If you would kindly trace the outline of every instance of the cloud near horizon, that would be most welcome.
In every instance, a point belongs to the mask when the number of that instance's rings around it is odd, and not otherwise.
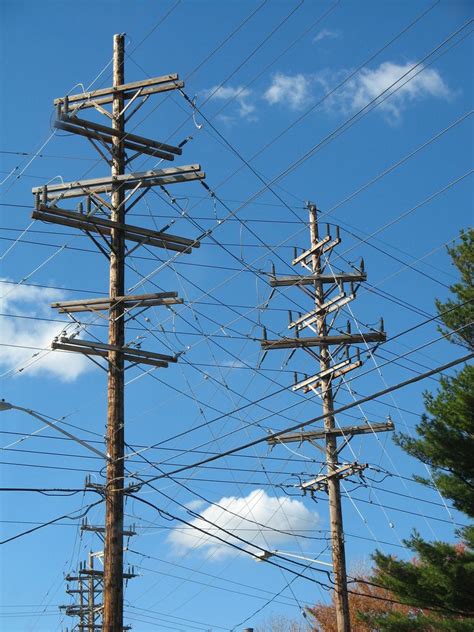
[[[202,529],[204,533],[190,526],[173,528],[168,538],[176,555],[184,555],[192,550],[205,552],[217,559],[237,553],[236,549],[212,537],[216,535],[227,542],[254,553],[263,550],[271,550],[294,543],[294,537],[286,533],[315,528],[319,520],[318,514],[307,509],[302,501],[285,496],[271,498],[263,489],[256,489],[245,497],[223,497],[213,505],[209,505],[199,511],[199,516],[190,521],[192,526]],[[252,544],[244,544],[233,535],[241,537]]]
[[[60,334],[64,327],[60,324],[20,317],[52,318],[50,302],[64,298],[64,293],[58,290],[6,283],[7,279],[0,279],[1,313],[13,313],[20,318],[15,318],[4,316],[0,317],[0,366],[3,371],[14,370],[14,375],[18,375],[20,367],[33,363],[28,368],[28,375],[46,375],[55,377],[64,382],[71,382],[93,366],[83,354],[54,352],[47,353],[37,352],[34,348],[49,348],[54,337]],[[32,362],[33,356],[38,357],[38,361]]]

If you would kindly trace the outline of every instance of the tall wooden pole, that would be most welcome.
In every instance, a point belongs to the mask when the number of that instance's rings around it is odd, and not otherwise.
[[[332,556],[335,586],[335,601],[337,628],[338,632],[350,632],[350,624],[344,539],[343,532],[343,523],[340,490],[340,481],[336,473],[338,464],[337,439],[334,435],[326,434],[326,460],[328,479],[327,483],[328,487],[330,523],[332,546]],[[321,378],[322,403],[325,416],[324,423],[325,431],[335,429],[333,393],[331,383],[331,376]],[[324,302],[323,282],[315,280],[315,309],[321,309],[317,321],[318,336],[327,336],[326,313],[321,308]],[[319,240],[317,210],[315,205],[309,204],[309,212],[311,245],[315,246]],[[320,344],[320,371],[325,372],[331,367],[331,360],[328,345]],[[321,275],[320,249],[311,257],[313,275]]]
[[[200,245],[199,239],[185,237],[126,224],[125,200],[142,190],[128,206],[135,205],[151,187],[205,180],[205,174],[197,164],[125,174],[125,166],[141,154],[170,161],[182,154],[182,148],[133,134],[125,134],[125,121],[132,116],[150,95],[182,89],[185,83],[174,73],[125,84],[124,69],[124,34],[117,34],[113,41],[113,86],[54,99],[57,115],[54,126],[89,139],[102,157],[111,165],[111,176],[55,185],[49,184],[33,188],[35,207],[32,215],[35,219],[76,228],[83,231],[109,260],[109,297],[105,299],[89,299],[54,303],[53,307],[63,313],[109,311],[108,344],[60,335],[52,341],[52,348],[108,359],[106,486],[88,484],[104,493],[105,501],[105,525],[86,529],[100,533],[105,532],[103,573],[92,568],[87,569],[81,564],[77,577],[67,575],[66,580],[78,582],[79,588],[67,591],[79,595],[80,607],[65,607],[68,615],[80,617],[79,626],[86,629],[85,613],[89,615],[88,630],[100,628],[104,632],[122,632],[130,626],[123,626],[124,580],[135,576],[133,572],[123,572],[123,539],[135,533],[124,530],[125,467],[124,404],[124,363],[133,366],[141,363],[164,369],[179,357],[125,346],[125,311],[137,307],[142,311],[152,306],[182,304],[177,291],[125,296],[125,239],[135,243],[133,250],[144,244],[176,253],[189,253]],[[75,115],[93,107],[102,114],[112,118],[111,127]],[[59,200],[85,196],[87,213],[83,212],[83,202],[77,212],[56,206]],[[103,604],[102,612],[95,612],[94,593],[98,591],[93,577],[102,582]],[[89,211],[109,205],[100,194],[110,195],[110,217],[103,218]],[[85,581],[82,576],[87,574],[91,576],[89,599],[90,611],[84,611]],[[124,118],[124,103],[131,103],[136,99],[143,100]],[[95,238],[98,234],[107,244],[107,249]],[[112,103],[112,113],[101,106]],[[101,452],[82,442],[88,448],[103,456]],[[127,160],[125,150],[131,150],[132,154]],[[103,150],[110,151],[111,161]]]
[[[109,351],[108,389],[107,442],[109,460],[107,467],[105,528],[103,615],[103,632],[121,632],[123,625],[123,560],[124,444],[124,363],[123,354],[116,351]],[[124,274],[125,245],[122,230],[113,228],[111,232],[110,275],[110,291],[111,305],[109,315],[109,344],[121,349],[125,342],[124,329],[123,302],[113,302],[115,297],[124,295],[125,287]],[[124,84],[124,34],[114,35],[113,62],[113,83],[114,87]],[[123,187],[115,183],[112,187],[112,208],[111,219],[123,225],[125,216]],[[112,176],[124,175],[125,161],[123,141],[118,137],[113,137],[112,156]],[[124,132],[124,117],[122,113],[124,102],[122,92],[115,92],[113,98],[113,129]]]

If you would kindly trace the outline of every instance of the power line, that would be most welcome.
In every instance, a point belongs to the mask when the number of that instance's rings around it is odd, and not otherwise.
[[[61,520],[66,519],[72,519],[72,520],[84,517],[92,508],[103,502],[103,498],[97,501],[88,505],[86,509],[81,511],[83,512],[77,515],[77,511],[62,515],[49,521],[41,523],[40,525],[34,527],[15,535],[1,541],[0,540],[0,545],[3,545],[37,531],[43,528],[51,525]]]
[[[345,411],[405,387],[418,382],[430,376],[447,370],[461,363],[467,362],[474,357],[474,352],[469,354],[424,373],[403,381],[384,389],[338,408],[334,411],[334,415],[338,415]],[[200,461],[174,470],[165,474],[153,477],[147,483],[164,478],[168,478],[182,472],[205,464],[236,453],[267,441],[267,437],[264,436],[223,452],[216,456],[209,457]],[[273,433],[275,438],[286,433],[295,431],[317,422],[323,420],[324,415],[320,415],[316,417],[303,422]]]

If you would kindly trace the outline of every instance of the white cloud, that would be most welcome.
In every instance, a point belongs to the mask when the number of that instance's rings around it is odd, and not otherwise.
[[[26,349],[21,347],[49,348],[54,337],[61,333],[62,329],[61,324],[43,321],[18,318],[12,318],[1,316],[0,321],[0,365],[3,371],[17,369],[30,363],[33,355],[39,353],[40,359],[32,363],[28,370],[28,375],[48,374],[64,381],[73,381],[92,366],[86,357],[81,354],[53,352],[44,354],[33,349]],[[0,279],[0,286],[1,308],[2,313],[10,313],[20,316],[53,318],[49,302],[63,298],[63,293],[57,290],[7,283]],[[16,347],[2,346],[7,344],[17,345]]]
[[[185,504],[186,508],[194,512],[196,512],[203,508],[206,503],[205,502],[205,501],[199,499],[195,499]]]
[[[317,33],[313,39],[313,43],[316,43],[324,39],[334,39],[340,37],[340,32],[338,31],[332,31],[328,29],[323,29]]]
[[[237,112],[239,116],[254,121],[255,105],[250,102],[252,91],[242,86],[230,87],[232,86],[215,86],[205,91],[204,95],[208,98],[218,100],[235,100],[238,107]],[[226,115],[222,115],[221,119],[233,119],[227,115]]]
[[[264,98],[270,105],[281,104],[286,104],[292,109],[299,109],[307,104],[310,98],[310,87],[311,79],[303,74],[287,75],[278,72],[273,78],[271,85],[264,94]]]
[[[429,98],[448,99],[453,95],[437,69],[426,68],[421,71],[421,65],[412,71],[413,63],[399,64],[392,62],[384,62],[374,69],[363,69],[328,100],[327,105],[331,108],[336,104],[346,112],[350,112],[362,108],[383,92],[378,108],[384,113],[390,122],[397,122],[401,117],[403,111],[416,102]],[[330,89],[332,84],[337,83],[337,79],[327,71],[317,76],[317,80],[326,90]]]
[[[192,520],[191,524],[205,532],[203,533],[189,526],[176,528],[167,536],[176,553],[182,555],[191,550],[203,550],[217,558],[236,553],[236,549],[212,537],[216,535],[228,542],[255,553],[262,549],[270,550],[294,544],[294,537],[284,533],[315,528],[318,522],[318,515],[306,508],[302,501],[287,496],[277,497],[269,497],[264,490],[256,489],[245,497],[224,497],[214,505],[209,506],[200,512],[200,516]],[[249,541],[253,545],[248,545],[236,539],[234,535]],[[227,530],[230,534],[215,528],[214,525]]]

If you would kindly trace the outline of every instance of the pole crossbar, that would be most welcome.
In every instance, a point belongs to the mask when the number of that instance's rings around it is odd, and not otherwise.
[[[51,308],[56,309],[61,313],[69,313],[87,311],[96,311],[109,310],[112,302],[122,302],[127,310],[136,307],[148,307],[153,306],[183,304],[183,299],[179,298],[176,292],[164,292],[160,293],[137,295],[119,296],[114,299],[107,298],[93,299],[85,299],[57,302],[51,303]]]
[[[51,345],[53,350],[59,350],[77,352],[87,355],[93,355],[103,357],[109,357],[110,352],[119,354],[124,360],[135,363],[141,363],[159,367],[166,368],[169,362],[177,363],[177,357],[126,347],[95,342],[62,337],[59,341],[53,341]]]
[[[359,426],[347,426],[343,428],[336,428],[327,430],[323,429],[319,430],[304,431],[275,436],[270,435],[266,441],[271,445],[276,445],[279,443],[297,443],[301,444],[305,441],[309,441],[323,439],[330,435],[340,437],[344,437],[363,434],[370,434],[374,432],[378,432],[393,431],[395,427],[392,421],[384,423],[369,423]]]
[[[133,98],[134,94],[138,89],[142,89],[141,95],[152,94],[151,90],[158,92],[178,89],[184,87],[184,82],[180,81],[178,74],[170,74],[162,76],[112,87],[103,88],[98,90],[71,95],[54,99],[53,104],[56,106],[68,103],[72,103],[76,105],[84,100],[84,104],[81,103],[81,109],[85,107],[93,107],[92,99],[99,104],[107,103],[111,103],[116,95],[121,94],[123,100]],[[98,97],[106,97],[102,99]]]
[[[64,183],[57,185],[47,185],[32,188],[33,194],[42,195],[44,204],[57,198],[79,197],[93,193],[110,193],[119,186],[121,191],[126,190],[160,185],[204,179],[206,175],[202,172],[200,164],[195,164],[149,171],[125,174],[113,174],[109,177],[105,177]]]
[[[32,218],[47,222],[66,226],[103,235],[110,236],[114,229],[121,231],[126,240],[174,251],[190,254],[192,248],[200,247],[200,241],[186,238],[163,232],[155,231],[140,227],[86,214],[40,205],[39,209],[32,212]]]
[[[293,338],[284,338],[276,340],[261,339],[260,342],[262,350],[267,351],[279,349],[287,349],[311,347],[319,347],[323,345],[338,345],[363,344],[371,342],[385,342],[387,338],[385,332],[369,332],[361,334],[344,334],[329,336],[303,337]]]
[[[314,285],[314,281],[318,281],[327,284],[342,282],[363,282],[367,280],[367,273],[336,273],[334,274],[306,275],[306,276],[291,275],[278,277],[272,275],[269,279],[269,283],[271,287],[299,286]]]

